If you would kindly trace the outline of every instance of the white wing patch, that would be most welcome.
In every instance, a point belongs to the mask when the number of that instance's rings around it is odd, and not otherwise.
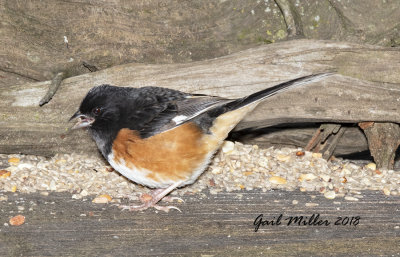
[[[171,120],[173,121],[177,124],[179,124],[186,120],[187,120],[188,117],[184,115],[179,115],[175,117]]]

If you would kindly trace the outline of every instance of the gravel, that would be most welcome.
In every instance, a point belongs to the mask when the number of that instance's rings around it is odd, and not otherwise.
[[[358,201],[362,196],[361,190],[378,190],[387,196],[400,196],[400,173],[392,170],[376,170],[375,164],[360,165],[347,160],[337,158],[327,161],[321,158],[321,154],[308,152],[301,149],[284,148],[280,149],[271,148],[262,149],[255,145],[247,145],[226,141],[221,149],[216,155],[209,167],[195,183],[186,187],[173,191],[171,195],[195,194],[207,189],[213,194],[223,191],[251,190],[259,188],[265,191],[273,189],[309,191],[318,191],[328,199],[343,198],[348,201]],[[0,188],[0,202],[8,199],[2,192],[15,192],[28,193],[39,192],[45,195],[50,191],[63,192],[71,192],[74,199],[89,198],[99,203],[115,201],[127,196],[131,199],[137,199],[141,193],[149,192],[148,188],[131,182],[120,175],[109,166],[105,160],[98,156],[84,156],[76,154],[58,154],[51,158],[28,155],[10,155],[0,154]]]

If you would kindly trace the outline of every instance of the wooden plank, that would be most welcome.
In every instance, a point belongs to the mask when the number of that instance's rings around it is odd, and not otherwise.
[[[356,202],[346,201],[342,198],[328,200],[318,193],[312,192],[308,193],[296,191],[290,192],[277,190],[264,193],[258,190],[244,192],[219,193],[215,195],[204,193],[182,197],[187,202],[176,204],[183,212],[157,213],[152,209],[137,213],[121,211],[114,206],[93,204],[90,197],[85,201],[72,199],[69,193],[52,193],[48,196],[37,194],[19,194],[7,193],[9,198],[8,202],[1,202],[1,224],[7,223],[9,218],[18,214],[17,206],[24,206],[25,210],[21,212],[26,218],[26,223],[18,227],[1,225],[0,234],[0,256],[200,256],[204,255],[219,256],[390,256],[400,254],[400,213],[399,209],[400,197],[396,196],[387,197],[376,191],[362,191],[363,198]],[[320,219],[326,219],[332,223],[328,226],[287,226],[284,220],[281,225],[259,227],[258,232],[254,232],[254,220],[261,213],[265,218],[271,219],[282,214],[284,218],[303,215],[309,217],[313,214],[320,214]],[[355,226],[332,225],[340,217],[360,216],[359,224]],[[315,203],[319,206],[307,207],[305,203]],[[292,200],[297,200],[299,204],[293,205]]]
[[[162,65],[130,64],[117,66],[97,72],[70,78],[64,80],[58,92],[48,104],[42,107],[37,106],[40,100],[45,94],[50,82],[44,82],[6,87],[0,93],[0,153],[13,153],[17,152],[46,155],[73,151],[82,152],[97,152],[94,144],[83,131],[71,133],[67,129],[72,125],[67,123],[68,118],[74,113],[83,97],[92,86],[108,83],[120,86],[156,86],[167,87],[193,93],[204,93],[229,97],[240,97],[271,86],[277,83],[301,76],[328,70],[338,70],[339,74],[322,81],[284,93],[262,103],[238,125],[237,129],[252,127],[264,127],[282,123],[313,122],[333,122],[356,123],[362,121],[379,121],[400,123],[400,111],[397,103],[400,98],[399,86],[400,82],[400,50],[392,48],[386,48],[328,41],[304,40],[295,40],[276,44],[272,44],[251,49],[216,59],[184,64],[166,64]]]

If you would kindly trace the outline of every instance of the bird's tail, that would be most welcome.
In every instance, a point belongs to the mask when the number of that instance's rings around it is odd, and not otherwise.
[[[302,77],[291,80],[257,92],[243,98],[241,98],[227,104],[226,105],[227,111],[238,109],[253,103],[258,102],[277,94],[285,91],[291,89],[307,84],[321,80],[321,79],[332,75],[335,73],[318,73],[320,74],[315,74]]]

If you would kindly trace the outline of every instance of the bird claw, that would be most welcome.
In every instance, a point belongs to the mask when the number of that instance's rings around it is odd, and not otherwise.
[[[161,206],[156,204],[154,205],[141,204],[143,205],[118,205],[118,209],[119,207],[122,211],[126,210],[133,211],[142,211],[147,209],[151,207],[155,208],[157,210],[163,211],[167,213],[170,211],[168,210],[174,209],[180,212],[182,212],[180,209],[174,206]]]
[[[166,195],[181,184],[183,182],[177,182],[167,187],[169,188],[156,189],[154,190],[150,193],[143,193],[139,198],[139,200],[143,203],[140,205],[136,205],[138,206],[132,205],[133,206],[127,205],[119,205],[119,208],[123,210],[136,211],[140,211],[148,209],[150,207],[154,207],[155,209],[167,212],[171,209],[175,209],[180,212],[182,211],[178,208],[174,206],[160,206],[156,204],[161,200],[167,201],[168,202],[172,202],[176,200],[180,202],[184,202],[182,198],[176,197],[166,196]]]
[[[154,205],[153,207],[158,210],[163,211],[167,213],[170,211],[168,210],[174,209],[180,212],[183,212],[180,209],[175,206],[166,206]]]
[[[139,200],[143,203],[140,205],[124,205],[116,204],[119,208],[123,210],[136,211],[142,211],[147,209],[151,207],[153,207],[157,210],[163,211],[168,213],[170,211],[169,210],[173,209],[177,210],[180,212],[182,211],[178,208],[174,206],[163,206],[157,205],[157,201],[155,197],[152,195],[145,193],[139,197]],[[162,201],[171,202],[175,201],[184,202],[184,200],[178,197],[176,197],[166,196],[161,199]]]
[[[140,211],[145,210],[151,206],[147,206],[144,204],[142,205],[118,205],[118,208],[122,210],[122,211],[126,210],[131,211]]]
[[[163,198],[162,197],[161,201],[170,202],[177,201],[183,203],[185,202],[182,198],[178,197],[167,196]]]

